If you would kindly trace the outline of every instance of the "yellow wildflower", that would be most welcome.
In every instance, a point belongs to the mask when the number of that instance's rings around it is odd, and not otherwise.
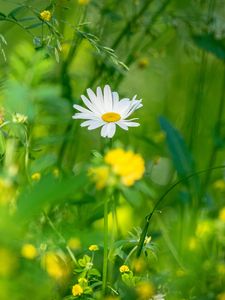
[[[85,5],[89,4],[90,0],[78,0],[78,4],[81,5]]]
[[[81,243],[79,239],[74,237],[73,237],[71,238],[70,238],[68,242],[67,243],[67,244],[69,247],[70,248],[73,250],[77,250],[81,248]]]
[[[73,284],[72,291],[73,296],[76,296],[74,297],[82,295],[84,291],[80,284],[75,284],[74,286]]]
[[[222,293],[217,296],[217,298],[219,300],[225,300],[225,292]]]
[[[225,207],[223,207],[219,212],[219,220],[225,223]]]
[[[219,191],[225,191],[225,180],[223,179],[219,179],[217,180],[213,183],[214,190],[215,189]]]
[[[37,258],[38,253],[36,248],[31,244],[24,244],[21,250],[21,252],[22,256],[26,258],[31,260],[35,258],[36,256]]]
[[[39,172],[35,172],[37,173],[33,173],[31,176],[31,179],[34,181],[39,181],[41,178],[41,174]]]
[[[122,183],[127,186],[132,186],[137,180],[141,179],[144,173],[145,169],[144,161],[142,157],[138,154],[136,154],[131,151],[125,151],[121,148],[117,148],[117,149],[110,150],[105,156],[104,158],[105,162],[111,166],[113,171],[116,175],[120,176],[121,178]]]
[[[49,22],[50,21],[52,16],[50,11],[49,10],[45,10],[40,13],[40,18],[44,21],[45,21]]]
[[[121,273],[125,273],[130,272],[130,270],[128,266],[126,265],[122,265],[119,269],[119,270]]]
[[[52,252],[49,252],[45,254],[43,258],[43,265],[49,275],[53,278],[57,280],[58,280],[67,275],[68,271],[67,267],[64,261],[56,253]]]
[[[98,251],[99,249],[98,245],[90,245],[88,249],[91,251]]]
[[[91,176],[93,180],[96,184],[96,188],[99,190],[104,188],[107,184],[109,177],[109,168],[106,166],[99,166],[101,167],[90,168],[89,171],[89,176]]]
[[[138,297],[138,299],[143,300],[147,300],[151,298],[154,294],[154,289],[153,285],[149,282],[141,282],[137,285],[136,290]]]

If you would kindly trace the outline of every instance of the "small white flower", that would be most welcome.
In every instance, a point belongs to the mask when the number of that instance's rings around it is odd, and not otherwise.
[[[117,92],[112,92],[109,85],[105,85],[103,90],[99,87],[97,88],[96,95],[90,88],[86,91],[90,99],[83,95],[81,97],[87,109],[75,104],[76,105],[72,106],[80,112],[75,114],[72,119],[82,119],[87,120],[81,123],[81,127],[86,127],[91,130],[102,127],[101,132],[101,136],[111,138],[114,136],[116,129],[116,125],[125,130],[128,130],[128,127],[136,127],[141,124],[133,121],[137,119],[127,119],[133,112],[143,106],[141,102],[143,100],[136,100],[136,96],[133,97],[132,100],[125,98],[119,100],[119,96]]]

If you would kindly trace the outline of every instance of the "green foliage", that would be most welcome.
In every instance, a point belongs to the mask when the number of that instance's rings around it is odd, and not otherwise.
[[[44,299],[137,300],[225,300],[224,282],[225,210],[224,202],[225,188],[224,165],[225,143],[225,93],[224,70],[225,48],[224,5],[221,1],[117,0],[96,1],[92,0],[0,1],[0,247],[0,300]],[[141,126],[128,131],[118,128],[112,141],[101,137],[99,129],[91,130],[80,126],[79,120],[71,119],[74,113],[73,104],[82,105],[81,94],[86,95],[86,89],[91,88],[94,92],[99,85],[102,89],[108,83],[113,90],[119,93],[120,98],[131,98],[137,93],[137,99],[143,98],[143,107],[135,113]],[[127,171],[132,178],[138,171],[140,162],[133,167],[134,160],[130,159],[118,173],[118,165],[106,163],[105,156],[111,148],[121,148],[128,152],[138,153],[145,161],[145,175],[130,184],[122,180]],[[93,179],[93,168],[100,168],[97,178]]]

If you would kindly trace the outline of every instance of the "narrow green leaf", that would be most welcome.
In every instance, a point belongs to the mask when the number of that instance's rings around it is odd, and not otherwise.
[[[183,138],[178,131],[178,130],[173,127],[165,118],[161,117],[160,118],[160,123],[162,130],[164,130],[166,134],[166,138],[169,150],[175,167],[178,173],[178,175],[182,176],[182,177],[194,171],[194,163],[193,159],[185,142]]]
[[[222,41],[217,39],[211,34],[207,34],[203,35],[197,35],[193,36],[193,39],[196,45],[200,48],[206,51],[211,53],[221,60],[225,60],[225,45]]]
[[[37,22],[39,23],[35,23],[26,27],[27,30],[30,29],[36,28],[42,26],[43,23],[41,22]]]
[[[26,7],[22,6],[18,6],[20,7],[17,7],[11,11],[8,15],[8,17],[10,17],[14,19],[16,19],[16,15],[20,12],[22,11],[20,10],[22,10]]]
[[[0,20],[5,20],[6,19],[6,15],[4,13],[0,12]]]

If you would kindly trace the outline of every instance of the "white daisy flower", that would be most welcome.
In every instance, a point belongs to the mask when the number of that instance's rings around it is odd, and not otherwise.
[[[72,106],[80,112],[74,114],[73,119],[82,119],[87,120],[80,124],[82,127],[86,127],[91,130],[102,127],[101,132],[101,136],[104,137],[112,138],[116,131],[116,125],[125,130],[128,130],[128,127],[136,127],[140,125],[139,123],[133,121],[137,119],[127,119],[133,112],[143,106],[141,102],[143,100],[136,100],[136,96],[133,97],[132,100],[125,98],[119,100],[119,96],[117,92],[112,92],[109,85],[105,85],[103,91],[99,86],[97,89],[96,94],[89,88],[87,92],[89,99],[83,95],[81,97],[83,101],[87,108],[85,108],[76,104]]]

